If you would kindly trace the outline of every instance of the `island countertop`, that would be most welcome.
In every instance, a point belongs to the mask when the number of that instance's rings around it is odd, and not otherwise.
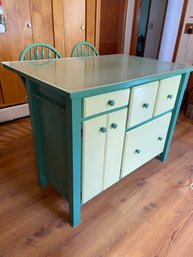
[[[96,57],[76,58],[65,58],[50,60],[28,61],[23,61],[1,62],[5,67],[13,71],[26,78],[39,81],[50,86],[57,88],[69,94],[75,94],[84,91],[128,82],[132,82],[142,80],[144,82],[150,78],[154,79],[158,76],[164,75],[173,76],[192,71],[193,67],[187,67],[187,66],[174,63],[170,63],[152,59],[126,55],[124,54],[120,54],[116,55],[109,55]]]

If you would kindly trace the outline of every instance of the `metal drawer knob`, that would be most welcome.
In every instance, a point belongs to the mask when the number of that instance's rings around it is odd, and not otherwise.
[[[27,23],[27,28],[31,28],[30,29],[32,28],[32,24],[31,23]]]
[[[113,100],[109,100],[108,103],[108,105],[113,106],[115,105],[115,101]]]
[[[174,96],[170,94],[166,97],[169,99],[172,99],[173,97]]]
[[[100,130],[102,133],[106,133],[106,128],[105,127],[101,127]]]
[[[144,103],[143,106],[143,108],[149,108],[149,104],[148,103]]]
[[[137,150],[136,148],[135,153],[140,154],[141,151],[138,149]]]
[[[164,138],[160,136],[159,138],[158,136],[158,141],[162,141],[163,139]]]
[[[111,126],[114,130],[115,129],[119,126],[115,123],[112,123]]]

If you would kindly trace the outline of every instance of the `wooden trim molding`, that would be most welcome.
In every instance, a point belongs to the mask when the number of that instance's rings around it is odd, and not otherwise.
[[[123,9],[123,19],[119,19],[119,26],[118,24],[119,28],[118,33],[119,33],[118,38],[119,36],[118,47],[118,53],[123,53],[124,51],[125,32],[126,26],[126,22],[128,6],[128,0],[125,0],[120,2],[120,14]]]
[[[141,14],[142,8],[142,0],[136,0],[135,3],[134,11],[133,16],[132,32],[131,36],[130,53],[132,55],[136,55],[136,51],[138,38],[138,34],[140,23]]]
[[[95,35],[96,25],[95,27],[96,19],[96,0],[88,0],[90,1],[86,1],[86,41],[87,41],[92,44],[95,45]]]
[[[167,0],[165,6],[164,14],[162,24],[161,32],[160,36],[158,49],[157,54],[157,58],[158,60],[161,45],[161,43],[163,32],[165,21],[167,9],[169,0]]]
[[[4,104],[5,101],[4,100],[2,88],[1,83],[1,79],[0,82],[0,108],[2,104]]]
[[[147,19],[145,32],[144,41],[143,49],[142,56],[144,56],[144,52],[145,48],[147,35],[149,22],[150,12],[151,8],[152,0],[149,1],[148,12]]]
[[[101,0],[96,0],[96,15],[95,30],[95,45],[98,51],[101,49],[99,49],[100,37],[100,27],[101,11]]]
[[[184,0],[184,3],[182,11],[180,23],[178,31],[178,33],[175,46],[173,57],[172,61],[175,62],[176,60],[177,55],[180,41],[181,36],[184,22],[185,18],[186,10],[187,10],[188,0]]]

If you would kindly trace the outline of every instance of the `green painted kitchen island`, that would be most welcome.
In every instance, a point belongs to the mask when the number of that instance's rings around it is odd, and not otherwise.
[[[186,67],[182,65],[172,64],[155,60],[119,54],[106,56],[82,58],[70,58],[51,60],[15,62],[4,62],[3,66],[15,72],[24,79],[28,95],[35,146],[40,186],[45,186],[50,183],[68,200],[70,223],[74,226],[80,223],[81,204],[85,203],[157,155],[162,162],[167,159],[169,148],[183,97],[192,67]]]

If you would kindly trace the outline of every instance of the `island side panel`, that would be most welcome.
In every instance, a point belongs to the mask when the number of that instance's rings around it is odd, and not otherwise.
[[[164,148],[164,151],[160,154],[159,159],[162,161],[166,161],[167,159],[170,146],[175,128],[179,113],[183,98],[186,88],[189,78],[190,74],[188,71],[188,73],[182,74],[182,78],[180,84],[179,91],[178,89],[178,94],[176,100],[176,101],[171,119],[170,125],[168,131],[166,141]]]
[[[39,182],[41,186],[46,186],[49,181],[56,189],[59,192],[68,199],[69,195],[68,194],[69,190],[68,185],[68,170],[67,143],[68,131],[67,127],[68,125],[67,121],[66,106],[66,96],[62,94],[59,90],[51,89],[40,84],[35,83],[31,81],[27,81],[27,89],[29,101],[33,133],[35,144],[36,156],[39,178]]]

